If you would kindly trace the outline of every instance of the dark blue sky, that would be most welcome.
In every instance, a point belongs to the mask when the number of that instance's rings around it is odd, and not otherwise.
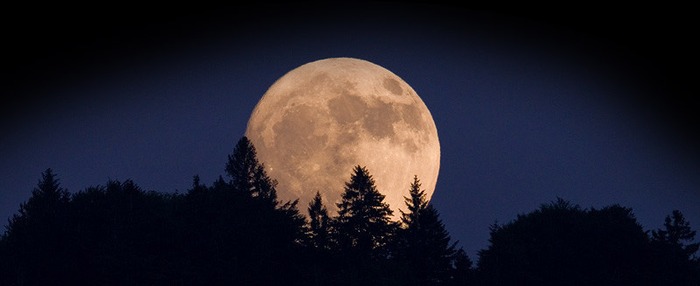
[[[266,89],[286,72],[307,62],[330,57],[353,57],[368,60],[391,70],[413,87],[427,105],[437,125],[442,154],[438,183],[432,200],[453,237],[472,257],[487,244],[489,224],[507,221],[560,197],[585,207],[602,207],[617,203],[633,209],[640,223],[648,230],[658,228],[674,208],[683,211],[694,229],[700,229],[700,170],[697,134],[697,103],[690,98],[698,94],[686,67],[697,67],[696,44],[691,44],[687,15],[669,14],[663,9],[630,14],[623,10],[563,12],[556,14],[524,10],[466,10],[444,4],[406,6],[389,2],[348,6],[297,5],[246,7],[88,7],[92,13],[83,14],[72,7],[50,7],[39,11],[19,6],[14,18],[2,20],[9,52],[4,55],[2,138],[0,146],[0,219],[9,218],[29,196],[42,171],[50,167],[58,174],[63,186],[73,192],[114,179],[132,179],[144,189],[164,192],[187,191],[195,174],[208,184],[224,173],[225,159],[244,132],[249,115]]]

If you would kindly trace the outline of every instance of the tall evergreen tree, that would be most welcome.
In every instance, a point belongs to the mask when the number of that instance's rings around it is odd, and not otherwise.
[[[298,200],[288,201],[283,203],[278,201],[276,191],[277,181],[268,176],[263,164],[258,161],[255,147],[247,137],[243,136],[237,143],[232,154],[228,156],[228,159],[225,170],[231,178],[229,185],[235,190],[239,190],[247,194],[256,201],[255,204],[261,203],[268,210],[273,210],[272,214],[253,207],[251,210],[258,212],[258,215],[263,216],[270,215],[269,223],[278,223],[285,231],[290,236],[284,237],[299,243],[303,240],[303,228],[305,221],[304,217],[297,208]],[[214,183],[214,188],[221,187],[221,179]]]
[[[360,285],[364,284],[389,285],[396,282],[391,275],[386,275],[390,273],[389,254],[389,244],[395,235],[397,224],[390,219],[392,211],[384,200],[385,196],[377,190],[374,180],[366,168],[358,165],[353,170],[350,181],[346,182],[340,203],[336,203],[339,210],[333,221],[332,241],[334,245],[338,269],[333,280],[341,285]]]
[[[395,255],[398,260],[404,262],[408,268],[407,273],[415,278],[419,285],[444,285],[449,281],[452,273],[452,261],[457,252],[455,248],[456,242],[452,243],[450,236],[441,220],[437,211],[426,199],[424,190],[420,190],[421,184],[415,175],[414,180],[411,184],[409,192],[410,197],[404,197],[408,212],[401,211],[402,215],[401,219],[403,226],[397,234]]]
[[[69,193],[61,187],[58,178],[49,167],[41,175],[42,177],[32,192],[31,196],[26,202],[21,204],[18,214],[13,215],[8,224],[5,236],[5,242],[10,251],[4,259],[10,260],[12,276],[16,279],[10,283],[33,285],[66,282],[66,246],[68,242],[66,238],[67,226],[67,206],[70,201]]]
[[[331,221],[327,210],[322,201],[322,197],[318,191],[308,207],[309,220],[308,227],[308,246],[314,249],[321,250],[326,250],[330,248],[330,235],[331,230],[330,225]]]
[[[318,191],[308,206],[307,210],[309,219],[304,227],[305,235],[305,248],[302,255],[302,267],[303,271],[296,276],[303,285],[325,285],[336,278],[337,266],[338,261],[333,261],[334,247],[331,238],[332,232],[331,223],[332,219],[329,217],[327,209],[323,203],[321,195]]]
[[[420,222],[419,218],[422,216],[422,212],[425,212],[428,206],[428,202],[426,199],[424,190],[420,189],[421,185],[419,179],[414,175],[414,179],[410,186],[409,193],[409,197],[404,197],[405,204],[409,212],[407,213],[401,210],[400,211],[402,215],[401,219],[405,226],[409,227],[413,225],[417,231],[417,227]]]
[[[377,259],[386,257],[386,247],[393,235],[396,225],[391,221],[390,217],[393,213],[388,204],[383,201],[385,197],[376,188],[374,180],[366,168],[358,165],[354,169],[349,182],[346,183],[341,199],[337,206],[339,208],[338,215],[335,219],[338,235],[337,240],[341,251],[350,251],[356,255]]]
[[[61,187],[59,181],[51,168],[47,168],[42,174],[42,178],[32,192],[32,195],[27,202],[20,206],[19,215],[13,216],[19,219],[23,217],[44,218],[55,216],[60,209],[68,203],[70,198],[69,193]]]
[[[282,269],[271,264],[276,263],[290,265],[295,265],[294,260],[304,239],[303,227],[305,223],[304,217],[297,208],[298,200],[281,203],[277,200],[276,188],[277,182],[268,176],[262,163],[258,161],[255,147],[247,137],[243,136],[237,143],[228,159],[225,170],[231,179],[229,183],[223,185],[221,180],[214,182],[213,187],[215,196],[227,199],[234,199],[238,209],[234,211],[222,211],[227,216],[218,220],[228,225],[228,230],[222,231],[219,243],[225,244],[221,249],[229,249],[231,254],[227,259],[230,264],[229,269],[238,273],[238,275],[221,274],[240,278],[238,282],[245,284],[266,282],[277,285],[287,274],[295,272],[292,266]],[[245,198],[238,198],[225,194],[227,189],[234,189],[232,193],[245,194]],[[272,275],[275,270],[279,275]]]
[[[455,252],[453,263],[453,269],[451,277],[451,281],[450,285],[470,285],[474,280],[473,275],[474,277],[473,263],[464,250],[461,248]]]
[[[679,210],[674,210],[671,215],[665,217],[664,226],[662,229],[655,230],[651,232],[651,243],[655,265],[652,272],[650,281],[658,285],[700,285],[700,259],[695,256],[700,244],[694,241],[696,231],[691,229],[690,224]]]
[[[662,242],[681,249],[684,255],[689,259],[695,259],[694,256],[700,246],[700,243],[692,243],[695,237],[696,231],[692,230],[688,221],[686,221],[684,216],[680,210],[673,210],[671,215],[665,217],[664,228],[652,231],[652,239],[658,242]]]
[[[261,199],[268,202],[274,206],[278,203],[277,199],[276,188],[277,182],[269,177],[267,175],[263,164],[259,163],[257,158],[256,149],[247,137],[243,136],[237,143],[232,154],[228,156],[228,159],[225,170],[227,174],[231,177],[231,183],[234,189],[248,193],[253,197]]]

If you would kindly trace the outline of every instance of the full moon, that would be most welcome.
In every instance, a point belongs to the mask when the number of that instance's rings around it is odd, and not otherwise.
[[[257,104],[248,122],[246,135],[256,148],[258,159],[263,164],[269,176],[278,181],[277,190],[279,199],[284,202],[299,199],[298,208],[304,215],[311,199],[319,192],[332,217],[337,210],[336,203],[340,202],[345,185],[350,179],[354,167],[358,165],[366,167],[372,177],[379,192],[385,195],[385,201],[394,212],[394,220],[400,216],[399,209],[406,211],[404,196],[409,196],[410,185],[416,175],[428,200],[432,196],[438,177],[440,161],[440,148],[436,126],[427,107],[411,86],[392,72],[369,61],[352,58],[328,58],[304,64],[288,72],[272,84]]]

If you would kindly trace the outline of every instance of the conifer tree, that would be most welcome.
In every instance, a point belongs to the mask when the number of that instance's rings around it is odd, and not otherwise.
[[[49,168],[42,173],[42,178],[32,192],[32,195],[28,201],[20,206],[20,216],[30,216],[35,217],[40,216],[45,217],[54,216],[61,206],[65,205],[69,200],[69,195],[67,191],[60,187],[59,181],[51,168]]]
[[[665,243],[682,250],[683,254],[689,259],[693,259],[695,254],[700,246],[700,243],[692,243],[695,237],[696,231],[692,230],[688,221],[686,221],[682,213],[678,210],[674,210],[670,216],[666,216],[664,224],[664,229],[659,229],[652,232],[652,240],[659,242]]]
[[[195,175],[194,177],[193,175],[193,180],[192,187],[189,191],[189,193],[196,194],[200,194],[206,192],[207,188],[206,185],[201,183],[199,175]]]
[[[308,246],[318,250],[325,250],[330,248],[330,218],[327,210],[322,201],[322,197],[318,191],[308,207],[309,220],[308,227]]]
[[[48,168],[41,174],[42,176],[29,199],[20,205],[19,213],[15,215],[10,219],[4,239],[11,252],[8,256],[2,259],[8,259],[13,266],[16,283],[39,284],[51,282],[55,283],[64,282],[65,275],[65,260],[66,256],[63,252],[67,250],[65,238],[67,230],[67,206],[70,201],[69,193],[61,187],[57,178],[52,169]]]
[[[700,243],[693,242],[696,232],[690,228],[690,224],[679,210],[674,210],[671,215],[666,216],[663,229],[659,229],[651,232],[651,243],[653,256],[655,264],[650,274],[652,283],[659,285],[700,285],[700,259],[695,254],[700,246]]]
[[[420,189],[421,185],[419,180],[418,180],[417,176],[414,176],[414,180],[410,186],[409,193],[410,197],[404,197],[405,204],[409,212],[407,213],[400,210],[402,215],[401,219],[404,224],[409,227],[413,225],[418,226],[420,222],[419,218],[422,216],[422,212],[428,207],[428,203],[425,197],[425,192]],[[414,230],[417,230],[418,228],[414,226]]]
[[[385,196],[380,193],[376,188],[374,180],[366,168],[358,165],[354,169],[349,182],[346,182],[340,203],[335,204],[339,207],[338,215],[335,219],[338,234],[336,239],[339,244],[340,251],[351,251],[354,255],[376,259],[386,257],[385,249],[393,235],[396,225],[389,219],[393,212],[384,200]]]
[[[277,199],[276,188],[277,182],[267,175],[263,164],[259,163],[255,148],[246,136],[243,136],[237,143],[232,154],[228,156],[228,159],[225,170],[231,178],[231,183],[234,189],[248,193],[253,197],[261,199],[268,202],[274,207],[278,203]]]
[[[474,272],[472,268],[473,264],[472,260],[468,256],[464,250],[461,248],[455,252],[453,263],[453,271],[451,277],[451,281],[450,285],[470,285],[469,283],[473,281]]]
[[[268,176],[262,163],[258,161],[255,147],[247,137],[243,136],[237,143],[228,159],[225,170],[231,179],[228,184],[223,184],[219,181],[214,182],[213,187],[217,197],[225,198],[236,204],[237,210],[226,210],[221,212],[227,216],[219,219],[227,227],[222,232],[220,241],[223,249],[229,249],[230,270],[239,274],[228,277],[238,277],[239,282],[245,284],[254,281],[259,282],[266,281],[271,283],[262,283],[276,285],[288,275],[282,273],[293,273],[294,269],[290,267],[283,269],[270,267],[269,263],[276,257],[275,263],[293,265],[292,260],[297,256],[297,252],[304,239],[303,227],[305,222],[304,217],[297,208],[298,200],[280,203],[277,199],[276,188],[277,182]],[[234,195],[226,194],[228,189],[233,189]],[[235,194],[245,194],[242,199]],[[271,275],[275,270],[279,275]]]
[[[456,242],[450,243],[451,239],[435,208],[427,201],[424,190],[420,190],[421,184],[416,175],[409,189],[410,197],[404,197],[408,212],[401,211],[402,215],[401,220],[404,226],[399,232],[396,242],[395,257],[407,265],[409,274],[414,276],[420,285],[441,285],[446,283],[450,278],[452,271],[452,260],[457,252],[455,248]]]

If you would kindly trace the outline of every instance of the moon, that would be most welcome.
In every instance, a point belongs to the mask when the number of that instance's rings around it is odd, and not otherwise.
[[[263,163],[268,175],[277,181],[278,198],[282,201],[291,201],[299,199],[298,207],[303,214],[317,191],[321,194],[323,201],[332,216],[337,209],[336,203],[340,202],[345,183],[349,181],[354,167],[358,165],[365,167],[373,177],[377,188],[393,211],[393,219],[400,217],[399,209],[406,211],[404,196],[409,197],[410,184],[417,175],[428,200],[432,197],[438,176],[440,161],[440,146],[436,126],[427,107],[410,85],[389,70],[371,62],[354,58],[341,57],[322,59],[304,64],[288,72],[271,85],[256,105],[248,122],[246,135],[256,149],[259,162]]]

